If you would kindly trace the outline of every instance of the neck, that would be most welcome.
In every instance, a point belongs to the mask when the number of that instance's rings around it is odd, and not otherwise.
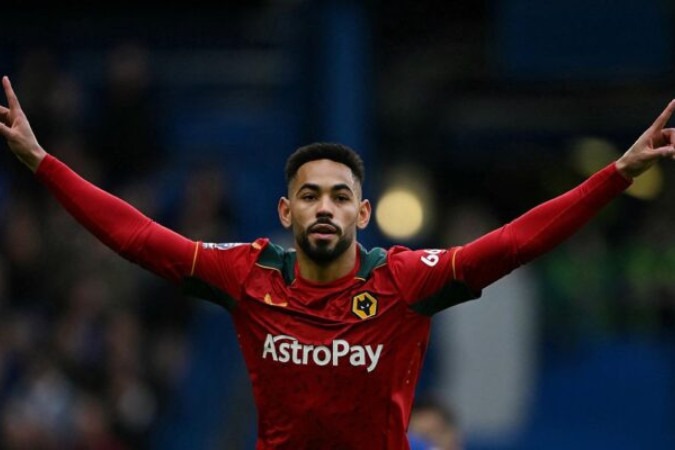
[[[357,258],[357,245],[354,241],[351,246],[333,261],[327,264],[323,265],[318,264],[307,256],[306,254],[299,249],[296,250],[297,262],[300,276],[304,279],[316,283],[328,283],[348,275],[354,268]]]

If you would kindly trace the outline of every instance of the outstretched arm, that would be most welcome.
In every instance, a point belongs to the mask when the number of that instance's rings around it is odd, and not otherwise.
[[[629,186],[632,179],[645,171],[662,158],[675,159],[675,129],[665,127],[675,108],[675,99],[669,104],[656,120],[637,140],[621,158],[597,173],[575,188],[532,209],[510,223],[481,237],[459,249],[456,255],[456,277],[464,282],[473,290],[478,291],[520,266],[547,252],[572,235],[591,219],[607,204]]]
[[[159,225],[122,200],[98,188],[82,178],[61,162],[46,152],[39,144],[12,88],[9,80],[6,76],[1,79],[8,103],[8,107],[0,106],[0,135],[5,138],[11,151],[22,162],[44,183],[64,207],[71,214],[100,240],[112,249],[131,261],[137,263],[161,276],[177,282],[194,272],[195,259],[197,244]]]

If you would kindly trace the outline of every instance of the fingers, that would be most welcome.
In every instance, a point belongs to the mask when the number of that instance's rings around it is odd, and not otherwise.
[[[665,157],[671,157],[675,155],[675,147],[672,145],[664,145],[666,146],[659,147],[652,150],[651,153],[656,156]]]
[[[658,130],[664,128],[668,122],[671,116],[675,110],[675,100],[671,100],[671,101],[664,110],[657,118],[655,122],[653,123],[652,128]]]
[[[11,122],[10,117],[10,113],[9,109],[5,107],[0,105],[0,136],[6,137],[9,130],[8,126]]]
[[[675,128],[667,128],[662,130],[662,135],[665,141],[666,142],[672,144],[670,145],[675,145]]]
[[[0,136],[1,136],[7,139],[10,135],[10,128],[5,125],[2,123],[0,123]]]
[[[2,83],[8,103],[10,109],[20,110],[21,108],[17,97],[12,87],[9,78],[6,76],[2,76]]]

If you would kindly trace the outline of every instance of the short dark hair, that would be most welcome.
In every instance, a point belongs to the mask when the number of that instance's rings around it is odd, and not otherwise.
[[[365,178],[365,169],[364,164],[360,156],[351,148],[343,144],[326,142],[317,142],[303,146],[295,150],[286,161],[285,172],[286,183],[289,183],[295,176],[300,167],[306,163],[317,160],[324,159],[328,159],[348,166],[362,186]]]
[[[445,403],[441,402],[438,398],[427,395],[416,399],[413,405],[413,413],[426,412],[430,412],[438,414],[445,424],[450,427],[458,427],[458,418],[454,409]]]

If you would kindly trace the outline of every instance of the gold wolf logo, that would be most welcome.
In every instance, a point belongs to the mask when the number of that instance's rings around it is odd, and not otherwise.
[[[352,300],[352,311],[355,315],[361,319],[367,319],[372,317],[377,314],[377,305],[378,301],[373,295],[368,292],[363,292],[354,296]]]

